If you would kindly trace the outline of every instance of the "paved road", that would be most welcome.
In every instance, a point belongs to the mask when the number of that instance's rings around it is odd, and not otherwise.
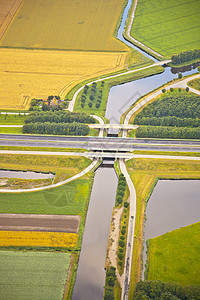
[[[127,171],[126,166],[124,162],[124,160],[120,159],[119,162],[120,168],[126,179],[127,184],[130,192],[129,200],[130,206],[129,217],[129,221],[127,237],[127,242],[125,260],[124,273],[122,277],[122,293],[121,300],[128,300],[129,289],[131,270],[132,257],[133,249],[133,244],[135,228],[136,212],[136,193],[135,188],[131,179]]]
[[[184,151],[200,151],[200,141],[178,140],[167,140],[141,139],[110,137],[67,137],[63,136],[25,135],[16,135],[0,134],[0,146],[12,146],[35,147],[52,147],[59,148],[57,147],[66,148],[78,148],[90,150],[109,151],[122,151],[145,150],[151,150]]]

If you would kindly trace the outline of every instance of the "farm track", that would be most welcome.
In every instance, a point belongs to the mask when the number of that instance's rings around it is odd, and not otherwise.
[[[29,214],[6,214],[2,213],[4,214],[0,214],[0,230],[17,231],[42,231],[57,232],[78,233],[79,229],[80,220],[80,216],[66,215],[45,215],[37,214],[39,215]]]
[[[3,36],[5,32],[13,18],[20,6],[22,2],[22,0],[11,0],[10,2],[14,2],[11,5],[10,9],[7,11],[3,10],[3,7],[8,6],[9,6],[9,1],[10,0],[3,0],[2,3],[0,7],[2,18],[0,18],[0,41]]]

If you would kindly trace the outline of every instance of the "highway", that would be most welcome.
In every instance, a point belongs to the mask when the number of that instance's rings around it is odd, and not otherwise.
[[[179,151],[200,152],[200,141],[186,140],[172,140],[150,139],[137,139],[129,138],[107,137],[73,137],[57,136],[35,135],[26,135],[0,134],[0,146],[11,146],[34,147],[52,147],[59,148],[57,147],[66,148],[79,148],[96,151],[125,151],[130,152],[136,150],[173,151]]]

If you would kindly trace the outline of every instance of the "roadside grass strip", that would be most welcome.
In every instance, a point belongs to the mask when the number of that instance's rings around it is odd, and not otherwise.
[[[25,246],[46,247],[53,247],[72,248],[76,247],[78,239],[78,234],[73,233],[53,232],[49,232],[29,231],[0,231],[0,245],[1,247],[14,246]]]
[[[138,0],[135,16],[131,31],[131,36],[161,54],[165,56],[186,51],[200,48],[199,30],[200,28],[199,20],[200,16],[200,2],[197,0],[192,1],[186,0],[178,0],[175,2],[172,0],[163,0],[159,1],[155,0],[150,1],[146,0]]]
[[[0,251],[0,269],[2,276],[0,276],[0,291],[1,289],[0,298],[2,300],[10,300],[14,299],[19,300],[23,299],[48,300],[62,300],[64,295],[65,285],[67,278],[67,274],[69,267],[71,254],[67,253],[37,252],[6,251],[5,251]]]
[[[160,280],[164,282],[172,282],[177,283],[184,286],[187,285],[200,285],[199,263],[200,259],[200,239],[199,235],[200,231],[200,222],[167,233],[161,236],[149,240],[148,257],[148,280]]]

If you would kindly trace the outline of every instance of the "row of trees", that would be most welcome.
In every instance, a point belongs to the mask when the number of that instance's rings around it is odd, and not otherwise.
[[[180,64],[186,62],[196,59],[200,58],[200,49],[196,49],[193,51],[189,51],[183,52],[177,55],[174,55],[171,57],[172,63],[176,65],[176,64]]]
[[[200,96],[188,93],[186,91],[182,91],[180,92],[174,91],[173,93],[169,92],[165,94],[164,94],[159,98],[146,106],[140,113],[138,113],[134,120],[134,124],[139,124],[138,121],[144,117],[155,117],[174,116],[178,118],[200,118]]]
[[[123,263],[124,263],[126,247],[125,248],[126,242],[126,236],[128,221],[127,215],[127,211],[129,204],[129,202],[125,201],[124,204],[124,211],[123,213],[124,221],[121,225],[120,235],[118,245],[118,265],[121,267],[123,267]]]
[[[86,123],[88,124],[95,123],[95,119],[89,115],[88,115],[84,113],[78,113],[66,111],[56,111],[52,112],[33,112],[29,114],[25,120],[25,123],[36,123],[40,122],[42,123],[46,122],[55,123],[74,123],[72,122],[81,123]]]
[[[195,300],[200,299],[200,286],[191,286],[193,285],[183,287],[176,283],[170,283],[172,282],[164,283],[160,281],[141,281],[137,283],[135,292],[133,300],[152,300],[150,299],[157,300],[157,299],[164,300]]]
[[[200,139],[200,127],[193,128],[179,127],[174,127],[154,126],[139,126],[136,130],[136,137],[139,138],[165,138],[184,139]]]
[[[179,118],[175,116],[167,116],[163,117],[143,117],[138,119],[137,122],[138,125],[143,125],[160,126],[164,126],[183,127],[200,127],[200,119],[198,118]]]
[[[116,195],[116,205],[118,205],[122,203],[126,188],[126,184],[127,186],[125,177],[122,173],[120,175],[119,174],[118,183]]]
[[[22,131],[24,133],[30,133],[45,134],[64,135],[69,135],[84,136],[89,134],[89,128],[87,125],[78,123],[67,123],[69,124],[61,123],[52,123],[47,122],[43,123],[29,123],[24,125]]]
[[[104,85],[104,81],[103,81],[97,85],[98,84],[96,82],[93,82],[90,88],[88,85],[85,85],[85,86],[81,95],[80,98],[81,107],[84,108],[85,105],[87,104],[89,108],[92,108],[94,104],[97,109],[100,107],[102,100],[103,89]]]
[[[106,276],[104,290],[104,295],[103,299],[106,300],[113,300],[115,299],[114,294],[114,288],[116,280],[116,268],[112,266],[106,270]]]

